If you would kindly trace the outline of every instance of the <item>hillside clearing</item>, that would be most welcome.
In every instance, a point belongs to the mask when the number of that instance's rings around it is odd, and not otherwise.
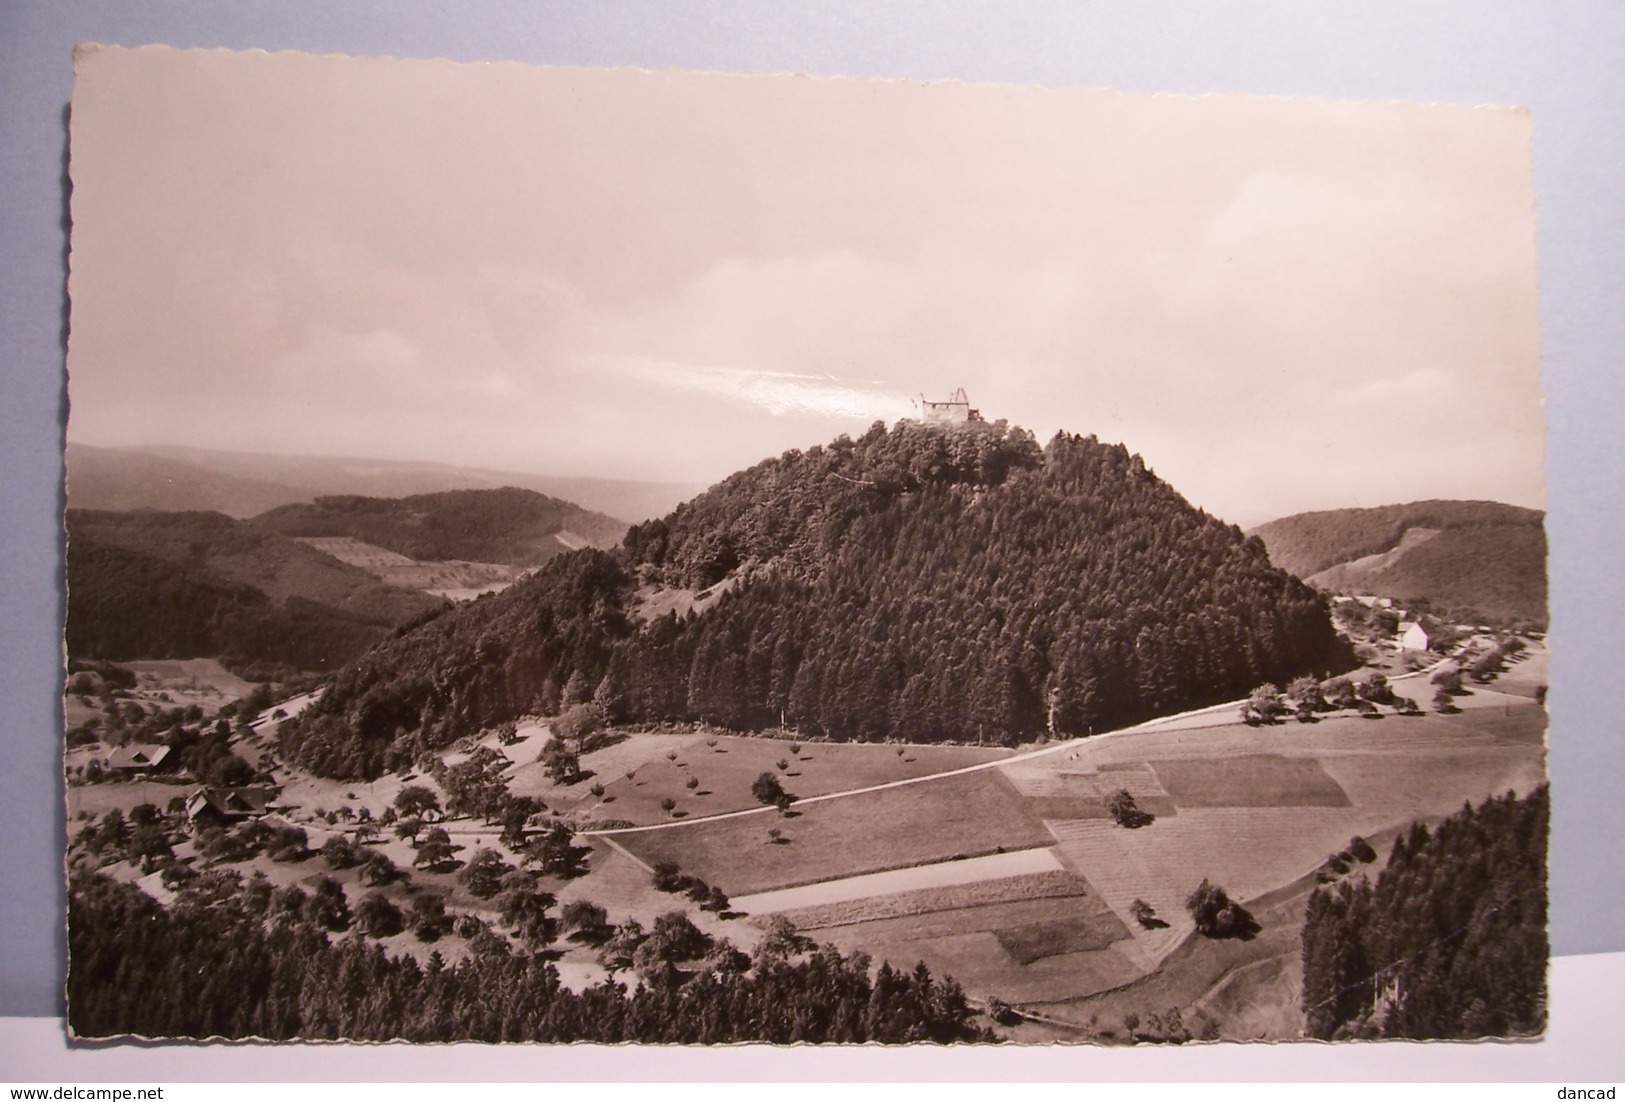
[[[1008,782],[993,769],[810,804],[793,816],[755,815],[618,835],[615,840],[646,863],[673,860],[685,871],[722,887],[733,896],[951,859],[1050,844],[1041,821],[1028,813]],[[769,829],[781,829],[787,842],[775,845],[768,836]]]

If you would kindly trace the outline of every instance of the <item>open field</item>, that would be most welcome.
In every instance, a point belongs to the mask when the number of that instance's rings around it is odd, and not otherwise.
[[[672,859],[685,871],[719,885],[732,896],[949,859],[1050,844],[1050,838],[1041,821],[1026,810],[1012,786],[994,769],[811,804],[787,818],[768,813],[616,835],[616,841],[646,863]],[[785,832],[786,844],[772,844],[766,832],[775,827]]]
[[[802,914],[829,905],[849,904],[854,901],[883,899],[916,901],[950,892],[955,886],[968,885],[992,889],[997,899],[998,887],[1010,880],[1051,875],[1066,876],[1052,848],[1037,848],[921,865],[800,886],[734,898],[735,909],[755,915],[787,910]],[[900,913],[923,913],[930,909],[951,909],[940,905],[913,911],[906,906]]]
[[[1086,881],[1067,871],[1058,870],[960,883],[939,887],[918,889],[787,909],[781,913],[801,930],[817,929],[1029,899],[1068,898],[1089,894],[1090,888]],[[740,904],[759,897],[743,897]],[[1050,851],[1020,851],[1025,853]]]
[[[521,575],[521,569],[500,564],[460,561],[421,561],[357,539],[346,537],[298,537],[298,541],[338,560],[366,571],[385,583],[409,589],[417,589],[453,599],[469,599],[482,592],[497,591],[509,585]]]
[[[1350,800],[1314,758],[1259,754],[1246,754],[1223,758],[1173,758],[1155,762],[1152,769],[1177,807],[1189,808],[1210,807],[1347,807]]]
[[[543,740],[527,743],[527,763],[511,772],[510,791],[531,796],[584,818],[624,820],[639,825],[759,808],[750,786],[762,772],[771,772],[797,797],[814,796],[943,772],[1007,757],[1012,751],[998,747],[908,746],[900,756],[895,745],[848,743],[801,743],[797,754],[784,739],[684,733],[629,733],[605,748],[581,756],[581,767],[589,776],[567,787],[554,785],[535,761]],[[659,806],[664,797],[675,801],[674,815]],[[590,795],[594,783],[605,785],[603,799]],[[782,759],[789,767],[781,772],[776,763]],[[699,783],[688,788],[690,777]]]
[[[1295,1022],[1296,988],[1284,988],[1282,976],[1296,966],[1303,909],[1310,886],[1300,883],[1273,895],[1251,911],[1263,928],[1254,939],[1214,940],[1197,936],[1186,939],[1153,971],[1137,973],[1125,984],[1096,986],[1093,992],[1053,1000],[1035,999],[1025,1004],[1026,1009],[1083,1028],[1093,1020],[1100,1027],[1117,1029],[1121,1037],[1123,1017],[1132,1012],[1141,1018],[1177,1007],[1189,1020],[1197,1007],[1210,1006],[1222,1037],[1237,1039],[1279,1039],[1298,1036]],[[1231,1006],[1245,1005],[1253,1009],[1239,1022],[1229,1022],[1219,1014],[1227,997]]]
[[[179,660],[142,660],[117,663],[137,674],[137,689],[130,694],[136,699],[158,703],[165,707],[187,707],[195,703],[207,714],[212,714],[225,704],[245,696],[254,688],[252,684],[226,670],[215,658],[198,658]]]
[[[667,860],[726,889],[760,909],[803,903],[783,912],[822,939],[909,967],[917,959],[956,976],[973,996],[997,995],[1084,1031],[1121,1025],[1124,1012],[1205,1011],[1228,1037],[1294,1036],[1296,957],[1303,902],[1319,866],[1358,834],[1385,848],[1395,831],[1417,818],[1439,819],[1471,801],[1512,788],[1525,792],[1543,779],[1545,711],[1527,698],[1481,687],[1458,699],[1460,713],[1370,718],[1335,714],[1316,723],[1247,727],[1231,708],[1212,712],[1201,725],[1155,725],[974,773],[806,805],[800,817],[750,816],[614,836],[643,861]],[[877,870],[943,861],[943,850],[1024,849],[1034,820],[1042,820],[1078,894],[1031,897],[1032,875],[854,897],[904,882],[901,873],[873,876]],[[1184,900],[1204,877],[1247,904],[1264,928],[1252,940],[1214,941],[1194,935]],[[1103,813],[1105,794],[1126,787],[1157,820],[1144,828],[1124,830]],[[1149,902],[1160,921],[1145,929],[1133,916],[1134,901]],[[780,827],[792,841],[768,845],[767,828]],[[804,898],[786,886],[818,883]],[[986,786],[990,773],[1007,777],[1005,787]]]

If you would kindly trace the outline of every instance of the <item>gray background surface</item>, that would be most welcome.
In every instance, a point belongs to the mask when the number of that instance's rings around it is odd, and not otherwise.
[[[1432,102],[1524,104],[1533,110],[1547,413],[1554,663],[1550,741],[1554,802],[1552,943],[1562,955],[1625,950],[1624,802],[1617,798],[1625,747],[1615,728],[1625,586],[1616,565],[1625,532],[1615,427],[1625,383],[1615,358],[1625,346],[1625,94],[1625,7],[1601,2],[1312,5],[1282,2],[977,3],[881,4],[850,0],[786,10],[750,3],[537,3],[512,0],[347,4],[300,0],[217,3],[0,1],[0,457],[4,470],[0,538],[0,1015],[59,1015],[63,972],[59,743],[61,438],[66,411],[63,345],[65,107],[71,91],[71,47],[81,41],[556,63],[1120,88],[1132,92],[1219,92]]]

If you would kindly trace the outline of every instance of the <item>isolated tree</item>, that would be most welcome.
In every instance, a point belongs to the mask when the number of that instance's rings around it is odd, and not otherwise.
[[[1326,682],[1322,689],[1325,700],[1333,708],[1349,708],[1355,705],[1357,698],[1352,682],[1347,677],[1337,677]]]
[[[574,932],[584,940],[591,941],[599,940],[607,935],[610,929],[607,912],[602,906],[589,900],[579,899],[566,903],[561,910],[560,919],[562,929]]]
[[[1216,939],[1231,938],[1250,939],[1259,929],[1258,924],[1244,908],[1232,901],[1225,890],[1204,879],[1187,900],[1187,908],[1199,932],[1207,937]]]
[[[1154,907],[1141,898],[1136,898],[1130,906],[1131,916],[1143,927],[1148,929],[1160,926],[1167,926],[1157,916]]]
[[[1319,681],[1311,676],[1303,676],[1290,682],[1286,691],[1289,698],[1300,712],[1306,708],[1312,711],[1318,711],[1326,706]]]
[[[429,830],[418,843],[414,865],[433,871],[442,871],[456,864],[455,849],[447,832],[442,828],[437,827]]]
[[[568,748],[561,740],[553,739],[543,748],[539,758],[550,779],[557,785],[566,786],[575,782],[581,775],[579,756]]]
[[[1451,667],[1439,671],[1432,676],[1431,683],[1436,686],[1440,693],[1454,695],[1462,692],[1462,673],[1460,669]]]
[[[375,891],[366,896],[358,907],[356,913],[357,927],[366,935],[375,938],[385,938],[400,933],[403,928],[403,919],[400,909],[383,894]]]
[[[649,937],[663,958],[673,962],[692,960],[704,955],[711,945],[711,938],[695,926],[684,911],[671,911],[660,915],[655,920]]]
[[[535,950],[554,941],[558,933],[558,925],[551,912],[556,898],[549,893],[533,889],[514,889],[503,892],[497,899],[498,910],[503,922],[512,927],[528,948]]]
[[[714,941],[705,958],[706,970],[720,976],[741,976],[749,970],[751,963],[750,957],[741,951],[725,937]]]
[[[426,943],[436,941],[448,931],[452,922],[445,909],[444,900],[437,894],[421,894],[414,899],[408,921],[411,929],[418,940]]]
[[[331,868],[337,870],[352,868],[360,862],[362,855],[352,841],[344,835],[333,835],[322,846],[320,852],[325,863]]]
[[[1148,825],[1154,821],[1154,817],[1139,808],[1133,795],[1125,788],[1118,788],[1107,796],[1106,803],[1107,811],[1120,826],[1130,829],[1135,829]]]
[[[668,796],[662,797],[659,803],[662,810],[668,813],[672,812],[676,806],[676,800]]]
[[[1250,695],[1247,706],[1255,714],[1259,717],[1260,722],[1268,724],[1273,722],[1284,709],[1280,699],[1281,693],[1277,686],[1267,683],[1255,689]]]
[[[393,808],[402,819],[422,819],[428,816],[440,814],[441,808],[438,798],[432,790],[422,785],[408,785],[400,790],[393,803]]]
[[[762,804],[777,807],[782,814],[797,798],[784,789],[776,776],[769,772],[762,772],[752,784],[752,795]]]
[[[504,803],[500,819],[502,826],[500,838],[503,843],[513,849],[519,849],[525,842],[527,825],[533,816],[545,809],[545,805],[535,798],[526,796],[508,796]]]
[[[793,922],[780,913],[769,918],[765,932],[755,949],[754,962],[758,967],[775,962],[782,961],[813,948],[814,942],[800,934]]]
[[[312,894],[304,907],[305,916],[318,925],[332,931],[342,931],[348,929],[353,918],[341,885],[331,877],[323,876],[316,883]]]
[[[613,931],[601,947],[597,956],[598,963],[613,975],[617,971],[632,969],[637,948],[648,936],[640,924],[634,919],[628,919],[625,923],[614,927]]]
[[[651,875],[653,887],[662,892],[675,892],[685,889],[688,878],[681,873],[677,862],[664,860],[654,863]]]
[[[536,863],[544,874],[564,878],[571,878],[580,875],[584,870],[589,848],[574,845],[574,832],[569,825],[560,820],[551,823],[527,843],[524,852],[527,861]]]
[[[1390,703],[1394,698],[1393,691],[1389,685],[1387,679],[1383,674],[1373,672],[1358,686],[1357,695],[1362,699],[1378,704]]]
[[[514,870],[494,849],[480,848],[469,859],[459,875],[460,882],[472,895],[482,899],[489,899],[501,890],[503,877]]]
[[[385,885],[400,877],[402,873],[390,858],[381,852],[370,852],[365,855],[358,868],[358,878],[365,884],[376,887]]]

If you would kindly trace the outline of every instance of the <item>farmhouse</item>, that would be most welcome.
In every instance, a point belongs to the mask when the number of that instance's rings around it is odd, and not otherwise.
[[[255,787],[198,789],[186,800],[186,816],[195,829],[210,825],[224,827],[252,818],[258,818],[266,813],[273,791],[264,785]]]
[[[114,749],[110,754],[108,760],[109,770],[126,775],[139,775],[154,771],[159,768],[167,757],[170,749],[166,744],[130,744]]]

